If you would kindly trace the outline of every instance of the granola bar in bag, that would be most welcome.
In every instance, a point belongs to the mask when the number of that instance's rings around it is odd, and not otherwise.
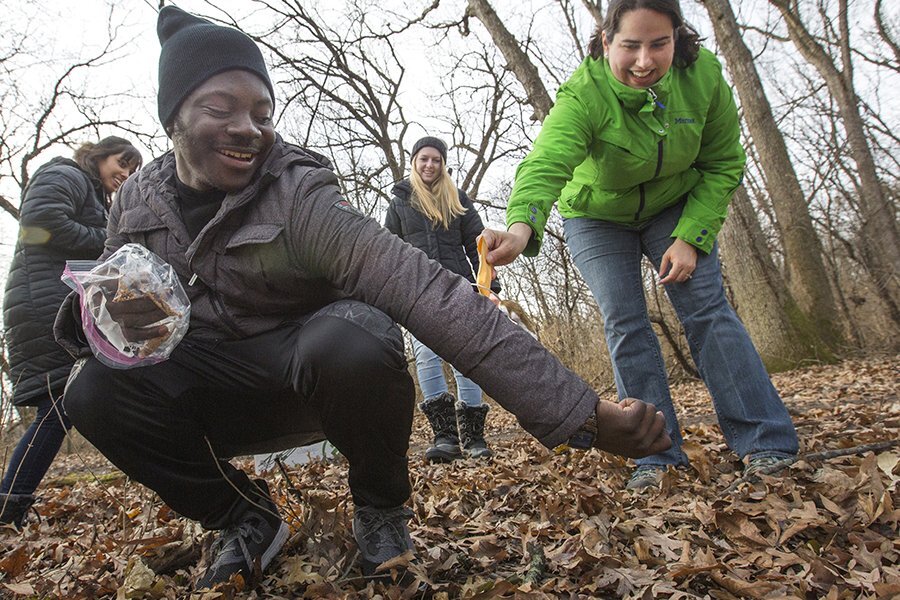
[[[61,279],[79,294],[83,330],[93,353],[102,363],[113,368],[132,368],[157,363],[167,359],[187,331],[190,317],[190,302],[173,268],[140,244],[126,244],[104,261],[68,261]],[[121,325],[113,319],[107,307],[109,303],[133,301],[139,305],[143,302],[143,312],[152,316],[158,313],[159,319],[147,327],[165,326],[165,335],[142,341],[129,341],[125,336]]]

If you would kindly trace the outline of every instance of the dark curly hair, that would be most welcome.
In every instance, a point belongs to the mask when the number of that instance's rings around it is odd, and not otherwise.
[[[612,40],[614,36],[619,30],[623,16],[630,11],[641,9],[647,9],[668,16],[671,20],[674,28],[675,48],[674,64],[680,68],[688,67],[696,61],[699,53],[701,39],[695,28],[685,21],[678,0],[611,0],[605,17],[602,24],[597,27],[591,37],[588,48],[588,54],[595,59],[599,59],[603,55],[602,35],[605,31],[608,42]]]
[[[115,136],[109,136],[96,143],[87,142],[82,144],[75,152],[73,157],[80,167],[94,177],[99,179],[98,163],[111,155],[124,154],[123,159],[136,169],[140,168],[142,164],[142,157],[139,151],[133,146],[131,142],[123,138]]]

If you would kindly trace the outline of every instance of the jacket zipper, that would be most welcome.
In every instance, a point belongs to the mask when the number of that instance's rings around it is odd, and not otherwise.
[[[653,102],[656,106],[662,109],[667,108],[658,100],[658,96],[655,91],[651,88],[647,88]]]
[[[645,189],[643,183],[639,185],[639,206],[637,211],[634,216],[635,221],[639,220],[640,213],[641,213],[645,205]]]
[[[658,145],[658,150],[657,163],[653,178],[654,179],[660,175],[663,159],[663,140],[659,140]]]
[[[227,313],[218,294],[210,288],[208,288],[208,293],[210,297],[212,306],[218,318],[234,336],[236,338],[244,337],[244,335]]]
[[[639,197],[640,197],[638,209],[634,216],[634,220],[638,221],[645,206],[645,191],[644,184],[639,184]],[[653,177],[654,180],[659,174],[661,170],[663,158],[663,140],[661,139],[658,143],[657,163]],[[658,99],[656,92],[651,88],[646,88],[653,102],[656,106],[662,109],[667,108]]]
[[[639,206],[637,211],[634,216],[634,220],[638,221],[641,213],[645,205],[645,189],[643,183],[639,185]],[[654,179],[658,176],[661,171],[663,156],[663,140],[659,140],[658,144],[657,163],[653,178]]]
[[[218,294],[210,287],[206,286],[207,292],[210,298],[212,307],[220,321],[229,331],[234,336],[238,338],[244,336],[240,330],[235,322],[228,316],[227,311],[222,303]],[[188,283],[189,286],[193,286],[196,282],[198,278],[197,274],[193,273]]]

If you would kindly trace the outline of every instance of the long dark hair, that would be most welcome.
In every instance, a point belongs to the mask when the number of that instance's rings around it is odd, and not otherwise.
[[[98,163],[109,156],[122,153],[125,160],[137,169],[142,166],[142,157],[139,151],[126,139],[115,136],[109,136],[96,143],[87,142],[82,144],[74,153],[74,159],[82,169],[94,177],[99,179]]]
[[[674,62],[676,67],[684,68],[689,66],[695,62],[699,53],[701,39],[698,33],[684,18],[678,0],[611,0],[605,17],[602,24],[597,27],[591,37],[588,48],[589,55],[595,59],[599,59],[603,55],[602,33],[606,34],[607,41],[611,42],[614,36],[619,30],[623,16],[630,11],[641,9],[647,9],[668,16],[673,23],[675,43]]]

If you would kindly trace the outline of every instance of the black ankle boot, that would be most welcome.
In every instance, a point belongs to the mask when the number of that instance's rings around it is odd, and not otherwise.
[[[456,410],[462,449],[470,458],[489,458],[493,456],[493,452],[488,448],[484,436],[484,430],[486,417],[489,407],[485,404],[475,407],[469,406],[459,400],[456,404]]]
[[[437,396],[427,399],[420,404],[420,408],[429,420],[434,434],[434,444],[425,451],[425,458],[433,462],[448,462],[462,458],[459,441],[459,434],[454,404],[455,398],[450,393],[443,393]]]
[[[13,524],[17,529],[21,529],[26,514],[28,510],[36,500],[35,496],[28,494],[0,494],[0,525]]]

